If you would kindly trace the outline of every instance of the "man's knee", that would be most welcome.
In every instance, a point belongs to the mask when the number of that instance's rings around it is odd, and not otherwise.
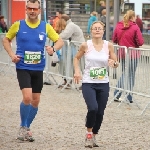
[[[23,100],[24,104],[28,105],[29,104],[31,103],[32,99],[32,97],[31,96],[26,94],[26,95],[23,96]]]

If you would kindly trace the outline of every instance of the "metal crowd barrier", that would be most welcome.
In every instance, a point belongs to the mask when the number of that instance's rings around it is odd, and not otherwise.
[[[4,49],[2,42],[2,40],[5,36],[7,34],[3,33],[0,33],[0,67],[1,65],[0,69],[0,73],[3,73],[5,76],[8,72],[10,74],[14,74],[15,70],[14,72],[14,65],[15,67],[14,63],[12,63],[10,58],[7,53]],[[16,48],[15,39],[13,39],[11,44],[14,52],[16,51]]]
[[[149,45],[150,43],[150,34],[146,33],[141,34],[143,35],[144,40],[144,44]]]
[[[53,84],[53,83],[57,85],[57,89],[60,86],[62,86],[61,91],[62,91],[68,86],[73,89],[78,89],[74,83],[73,81],[74,70],[73,67],[73,59],[79,48],[79,46],[81,43],[74,42],[64,41],[64,45],[61,50],[61,54],[59,60],[58,67],[52,67],[52,57],[54,56],[50,56],[46,53],[45,52],[46,60],[46,66],[44,72],[46,77],[44,81],[44,82],[48,82]],[[57,81],[57,79],[56,79],[58,76],[62,78],[62,80],[61,81]],[[50,41],[46,43],[48,44],[46,45],[52,45],[52,42]],[[64,86],[63,84],[65,78],[67,82]],[[83,63],[83,58],[81,61],[82,65]],[[54,69],[54,68],[56,68],[55,72]],[[74,87],[73,85],[74,84]]]
[[[127,99],[129,94],[133,96],[133,99],[134,103],[140,108],[139,101],[138,103],[136,99],[134,96],[141,96],[145,98],[150,98],[150,81],[149,83],[150,78],[148,73],[149,71],[149,65],[150,50],[148,49],[136,48],[128,48],[128,49],[124,46],[122,46],[114,45],[114,50],[117,55],[119,63],[120,63],[118,68],[114,69],[115,68],[108,68],[110,84],[110,88],[114,90],[114,96],[112,100],[110,100],[108,105],[110,105],[118,95],[122,92],[122,97],[121,95],[122,100],[118,107],[125,102],[127,102]],[[73,80],[74,71],[73,66],[73,59],[78,50],[81,43],[79,43],[74,41],[68,42],[70,41],[64,41],[64,45],[61,50],[61,54],[59,63],[57,63],[56,67],[51,66],[53,56],[49,56],[45,51],[46,63],[46,65],[44,71],[44,77],[45,75],[44,81],[47,82],[53,83],[58,86],[55,88],[58,88],[61,84],[62,86],[63,79],[67,79],[67,84],[65,84],[61,90],[62,92],[69,84],[72,89],[78,89],[74,83]],[[0,74],[2,71],[6,76],[8,72],[13,65],[13,71],[14,69],[15,71],[14,66],[5,50],[4,51],[1,44],[0,47],[2,50],[1,49],[0,54],[0,66],[2,66],[0,70]],[[82,73],[84,69],[84,57],[83,57],[80,62],[80,66]],[[142,111],[141,114],[143,114],[150,104],[150,102],[148,102]],[[13,50],[15,51],[16,50],[15,39],[12,43]],[[51,41],[47,40],[46,45],[52,45]],[[0,35],[1,40],[4,35],[0,34]],[[58,77],[60,77],[59,79],[58,81]]]
[[[150,55],[150,51],[149,49],[135,48],[128,48],[128,58],[129,60],[127,65],[129,65],[128,72],[129,72],[127,77],[129,78],[130,84],[128,87],[130,93],[136,95],[141,96],[145,98],[150,98],[150,82],[149,69],[150,71],[149,63],[150,65],[149,59]],[[150,103],[150,101],[144,108],[141,113],[142,115],[148,107]],[[131,60],[130,55],[130,54],[134,56],[133,57]],[[133,88],[129,87],[131,85],[133,85]],[[134,53],[136,50],[136,54]],[[135,80],[133,78],[134,76]],[[141,101],[142,103],[142,100]]]
[[[132,97],[133,102],[137,105],[137,107],[141,109],[141,108],[138,101],[136,100],[138,96],[142,96],[142,98],[150,98],[150,81],[149,83],[150,78],[148,73],[149,71],[149,63],[150,65],[149,59],[150,55],[150,51],[149,49],[135,48],[128,48],[114,45],[115,51],[116,55],[117,53],[118,60],[120,64],[118,68],[116,69],[109,68],[110,87],[114,89],[115,90],[114,94],[114,98],[110,101],[108,105],[109,105],[113,102],[116,97],[122,93],[123,96],[121,96],[122,99],[120,105],[119,103],[118,107],[124,102],[128,102],[129,104],[128,98],[131,97]],[[143,114],[150,104],[150,101],[142,110],[141,114]],[[140,100],[140,104],[141,103],[144,101]]]
[[[127,77],[126,79],[127,73],[125,71],[125,64],[127,60],[128,59],[125,59],[127,56],[127,48],[124,46],[122,46],[114,45],[114,51],[117,56],[117,59],[119,63],[119,67],[117,68],[108,68],[109,76],[109,80],[110,88],[114,89],[114,97],[108,104],[109,106],[114,100],[115,100],[121,91],[123,96],[123,100],[125,100],[125,96],[127,88],[126,82],[127,84]],[[121,104],[121,103],[117,106],[119,107]],[[122,59],[123,56],[124,59]],[[122,61],[123,60],[125,61]]]

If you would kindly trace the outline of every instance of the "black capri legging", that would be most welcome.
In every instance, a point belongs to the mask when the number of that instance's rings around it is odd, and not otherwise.
[[[98,133],[98,129],[99,130],[103,119],[104,111],[106,107],[109,95],[109,83],[82,83],[82,90],[83,96],[85,100],[86,105],[88,110],[86,118],[86,127],[89,128],[93,128],[93,133],[96,134]]]

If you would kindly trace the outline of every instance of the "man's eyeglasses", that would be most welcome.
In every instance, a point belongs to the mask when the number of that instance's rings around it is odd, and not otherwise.
[[[27,7],[28,12],[29,11],[33,11],[36,12],[40,9],[38,8],[33,8]]]
[[[105,30],[99,27],[97,28],[92,28],[92,30],[99,30],[97,31]]]

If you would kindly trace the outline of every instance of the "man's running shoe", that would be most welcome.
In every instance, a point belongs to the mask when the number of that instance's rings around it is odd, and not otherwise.
[[[26,127],[26,131],[25,138],[27,141],[32,142],[36,140],[32,137],[32,133],[30,129]]]
[[[20,127],[17,137],[17,140],[24,141],[25,139],[26,127]]]
[[[93,147],[99,147],[99,145],[97,143],[95,136],[93,136]]]
[[[26,141],[33,142],[34,141],[34,137],[33,139],[32,134],[29,128],[25,127],[20,127],[17,138],[17,140],[22,141]]]
[[[92,148],[93,146],[93,134],[89,133],[86,134],[85,143],[85,147],[87,147]]]

